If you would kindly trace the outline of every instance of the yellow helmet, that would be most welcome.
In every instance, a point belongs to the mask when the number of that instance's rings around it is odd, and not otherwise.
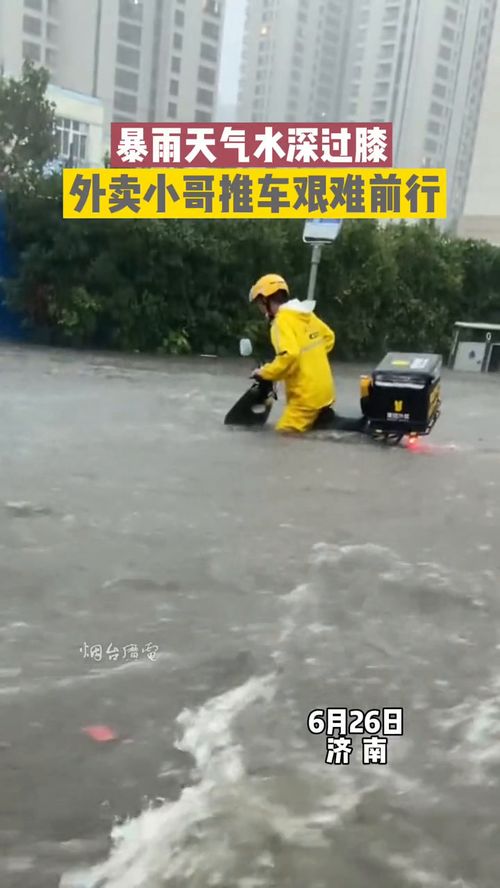
[[[283,290],[289,295],[289,289],[287,284],[282,276],[275,274],[268,274],[261,277],[252,287],[249,294],[249,301],[253,302],[260,297],[268,299],[277,293],[278,291]]]

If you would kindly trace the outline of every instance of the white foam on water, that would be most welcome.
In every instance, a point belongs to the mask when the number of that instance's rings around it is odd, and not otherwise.
[[[181,735],[175,746],[194,759],[192,781],[176,799],[148,809],[112,830],[112,850],[106,861],[88,870],[64,875],[59,888],[275,888],[280,884],[278,843],[286,859],[288,884],[294,887],[308,883],[326,888],[335,885],[335,861],[330,848],[333,829],[341,847],[345,823],[348,857],[358,808],[373,805],[372,793],[382,805],[369,821],[370,848],[384,847],[379,863],[401,875],[401,884],[423,888],[475,888],[461,879],[450,881],[445,874],[450,850],[460,859],[452,829],[436,842],[423,826],[428,811],[460,811],[453,794],[455,785],[465,785],[464,771],[476,789],[488,781],[488,767],[500,760],[500,700],[488,674],[476,696],[475,678],[464,692],[465,701],[455,706],[461,668],[466,682],[469,677],[466,659],[477,627],[485,625],[484,615],[470,604],[481,588],[480,579],[456,575],[433,561],[408,564],[390,549],[373,544],[341,546],[318,542],[312,556],[313,576],[279,599],[280,619],[270,627],[264,648],[275,670],[212,698],[196,710],[184,710],[177,719]],[[311,706],[361,706],[367,701],[376,708],[384,705],[409,707],[403,738],[392,738],[388,766],[370,769],[355,761],[347,768],[326,768],[321,740],[300,732]],[[319,877],[294,869],[297,850],[314,867],[320,861]],[[259,775],[260,751],[272,748],[269,766]],[[249,634],[267,635],[264,624],[249,624]],[[393,808],[402,814],[383,827]],[[431,710],[432,695],[437,695],[441,709]],[[408,851],[406,823],[415,841]],[[375,676],[375,691],[366,676]],[[356,876],[353,888],[362,884]]]
[[[398,854],[393,854],[386,858],[387,862],[405,881],[405,885],[412,886],[412,888],[476,888],[473,884],[462,879],[456,879],[450,880],[441,873],[432,871],[415,864],[415,860],[407,856]]]
[[[233,740],[232,723],[250,705],[271,703],[276,689],[276,676],[268,676],[250,679],[244,684],[210,700],[196,711],[184,710],[177,720],[184,733],[175,746],[193,756],[198,782],[184,789],[177,800],[146,810],[138,817],[114,828],[112,835],[113,848],[108,861],[89,870],[64,874],[59,888],[157,888],[170,884],[191,886],[195,888],[225,884],[226,879],[260,879],[260,884],[268,884],[260,873],[256,852],[263,849],[268,841],[278,839],[283,842],[310,847],[323,844],[319,830],[290,814],[284,806],[268,801],[246,774],[241,747]],[[264,871],[269,867],[269,857],[260,860]]]
[[[0,696],[16,696],[20,694],[48,694],[52,692],[84,685],[96,681],[102,681],[120,677],[131,670],[141,670],[152,668],[160,661],[176,661],[176,655],[167,652],[156,655],[155,659],[141,658],[103,669],[94,669],[88,673],[51,680],[44,679],[26,682],[20,685],[13,685],[0,687]]]
[[[468,698],[442,716],[440,720],[440,726],[447,731],[458,729],[458,740],[450,750],[450,758],[454,763],[462,781],[469,785],[497,785],[496,771],[490,776],[489,768],[500,764],[500,676],[494,676],[488,688],[488,695],[482,698]]]

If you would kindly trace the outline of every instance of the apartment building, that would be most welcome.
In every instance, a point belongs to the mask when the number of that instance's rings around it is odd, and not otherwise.
[[[482,104],[478,124],[472,163],[463,214],[459,223],[458,232],[462,237],[484,238],[495,244],[500,246],[500,178],[498,170],[498,149],[497,144],[500,139],[500,105],[498,96],[500,80],[500,13],[497,13],[492,40]]]
[[[238,118],[243,121],[300,121],[330,119],[335,116],[338,99],[337,91],[343,56],[342,35],[345,16],[344,4],[338,0],[251,0],[247,5],[238,106]]]
[[[402,167],[424,166],[446,167],[448,171],[448,216],[446,227],[455,229],[463,208],[470,170],[497,5],[496,0],[354,0],[353,13],[339,115],[348,120],[392,120],[394,127],[394,153],[396,165]]]
[[[225,0],[84,0],[0,0],[0,67],[14,75],[20,71],[24,57],[48,67],[53,85],[98,98],[103,102],[106,121],[186,120],[209,121],[213,119],[216,100],[222,26]]]
[[[446,167],[448,171],[448,218],[445,225],[454,230],[461,215],[466,194],[498,0],[350,0],[349,4],[332,0],[248,0],[239,102],[239,118],[251,120],[309,120],[392,121],[394,128],[394,157],[397,167]]]

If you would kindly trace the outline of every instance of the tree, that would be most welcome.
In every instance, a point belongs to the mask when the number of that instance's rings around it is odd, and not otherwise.
[[[283,271],[296,297],[305,296],[310,264],[310,250],[302,241],[302,223],[291,220],[169,220],[73,221],[63,219],[61,176],[41,178],[35,190],[11,189],[7,196],[8,239],[17,258],[18,277],[5,283],[8,304],[23,315],[36,337],[51,343],[146,352],[235,354],[240,336],[251,336],[260,359],[269,355],[268,327],[248,303],[249,286],[265,270]],[[388,350],[448,352],[454,322],[465,315],[468,320],[495,321],[500,316],[500,249],[490,244],[447,237],[428,224],[380,227],[375,221],[347,221],[334,247],[325,249],[319,270],[317,292],[319,313],[336,331],[335,359],[378,360]]]
[[[21,78],[17,80],[13,78],[0,78],[0,190],[7,190],[14,184],[29,185],[41,174],[46,163],[56,157],[55,122],[55,106],[45,98],[49,77],[48,70],[41,68],[36,68],[31,61],[25,60]]]

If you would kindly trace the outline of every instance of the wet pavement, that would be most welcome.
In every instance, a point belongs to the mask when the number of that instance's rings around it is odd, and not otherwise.
[[[0,761],[1,888],[150,888],[192,886],[316,888],[498,888],[500,777],[500,608],[499,603],[500,377],[444,373],[442,418],[422,449],[386,448],[348,434],[284,441],[269,430],[248,432],[224,428],[224,414],[248,384],[249,362],[171,361],[1,347],[0,354],[2,424],[0,520]],[[350,765],[326,764],[326,737],[307,732],[307,715],[314,708],[380,709],[404,708],[404,735],[387,740],[387,765],[363,765],[359,736],[355,736]],[[357,368],[336,369],[340,411],[357,410]],[[111,726],[118,740],[99,744],[82,730],[93,725]]]

